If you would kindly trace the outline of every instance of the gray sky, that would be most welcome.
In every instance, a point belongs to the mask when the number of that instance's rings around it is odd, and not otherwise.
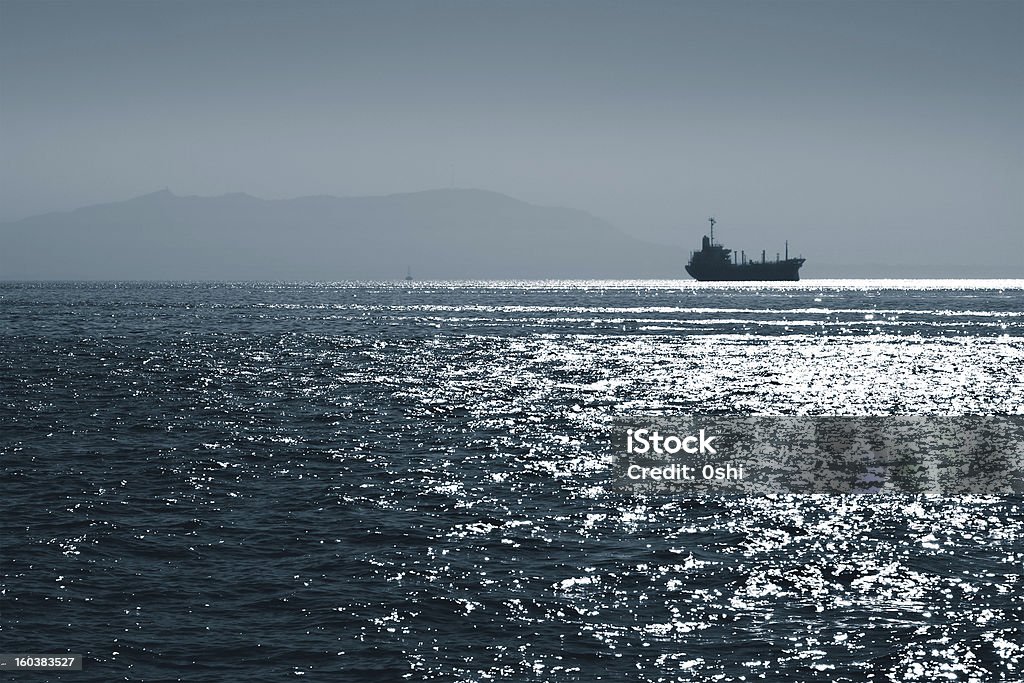
[[[126,198],[166,187],[181,195],[243,191],[262,197],[382,194],[451,186],[491,189],[534,203],[583,208],[638,236],[696,248],[708,214],[719,217],[718,235],[730,246],[779,250],[782,238],[824,263],[861,257],[883,238],[909,262],[929,262],[954,252],[980,263],[1010,265],[1023,260],[1024,206],[1024,2],[358,2],[72,2],[0,0],[0,220]]]

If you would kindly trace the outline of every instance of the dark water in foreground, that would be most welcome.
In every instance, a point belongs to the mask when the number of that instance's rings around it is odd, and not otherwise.
[[[645,494],[609,487],[609,424],[651,414],[906,415],[1020,415],[1024,409],[1024,282],[810,282],[781,286],[705,286],[688,282],[320,284],[0,284],[1,651],[85,654],[82,673],[16,675],[18,680],[277,680],[299,674],[310,680],[741,681],[1010,681],[1024,678],[1021,622],[1024,507],[1021,497],[829,496],[696,497]]]

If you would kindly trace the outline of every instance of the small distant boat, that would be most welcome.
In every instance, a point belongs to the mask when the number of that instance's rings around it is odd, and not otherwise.
[[[407,265],[407,273],[405,277],[405,281],[409,282],[413,281],[414,278],[411,274],[411,270]]]
[[[735,252],[714,242],[714,226],[717,220],[713,217],[708,219],[711,225],[710,236],[703,236],[701,251],[692,252],[686,270],[691,276],[700,281],[799,281],[799,268],[806,262],[804,258],[788,258],[788,240],[786,243],[784,259],[780,259],[777,253],[775,261],[768,261],[763,250],[760,261],[747,261],[743,250],[738,258]]]

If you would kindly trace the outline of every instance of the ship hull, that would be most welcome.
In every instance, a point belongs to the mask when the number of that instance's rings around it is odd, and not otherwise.
[[[790,260],[760,263],[748,263],[740,265],[728,264],[709,264],[691,263],[686,266],[686,271],[694,278],[699,281],[799,281],[799,270],[803,263],[803,259],[788,259]]]

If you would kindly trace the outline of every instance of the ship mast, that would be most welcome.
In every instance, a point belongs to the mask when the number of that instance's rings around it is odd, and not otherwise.
[[[714,226],[717,220],[713,217],[709,217],[710,227],[710,242],[712,246],[714,243]]]

